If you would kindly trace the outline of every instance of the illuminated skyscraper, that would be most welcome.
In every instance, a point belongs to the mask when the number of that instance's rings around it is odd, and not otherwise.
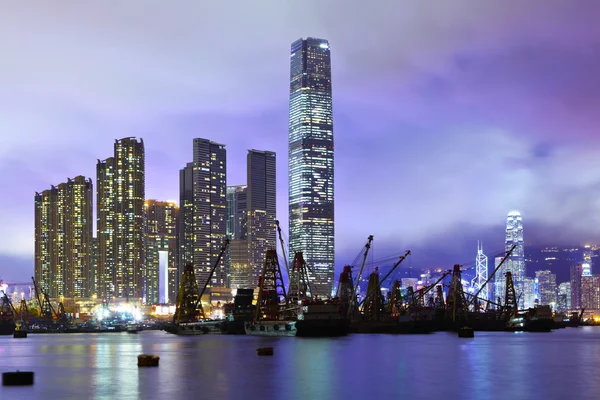
[[[576,264],[571,266],[570,273],[571,302],[572,309],[581,309],[581,300],[582,298],[581,293],[582,271],[582,264]]]
[[[276,247],[276,229],[275,225],[276,213],[276,156],[274,152],[253,150],[249,150],[247,157],[247,236],[249,255],[249,266],[247,288],[256,286],[264,264],[266,251]]]
[[[489,300],[489,296],[487,284],[488,276],[488,260],[487,256],[483,253],[482,246],[478,241],[478,249],[476,259],[475,277],[472,281],[471,285],[475,293],[481,289],[477,297],[485,301]],[[481,305],[485,307],[485,304]]]
[[[97,223],[99,247],[98,279],[100,296],[129,298],[133,300],[143,299],[143,272],[145,268],[144,245],[145,161],[144,141],[130,137],[114,141],[114,157],[97,163],[98,219]]]
[[[233,240],[244,238],[246,237],[247,225],[247,185],[227,186],[227,226],[226,228],[228,237]]]
[[[146,303],[170,302],[175,303],[177,294],[179,281],[177,250],[177,234],[179,207],[173,202],[164,202],[153,200],[146,200],[146,207],[146,270],[144,278],[145,284],[145,295]],[[160,265],[164,265],[164,273],[160,270]]]
[[[309,267],[313,272],[312,278],[315,292],[320,295],[330,295],[333,289],[335,248],[334,243],[334,153],[331,72],[331,64],[329,42],[322,39],[308,38],[295,41],[291,47],[288,174],[289,180],[289,253],[291,258],[296,251],[302,251]]]
[[[35,200],[35,276],[42,289],[52,297],[64,296],[69,297],[85,297],[90,296],[91,278],[92,228],[93,224],[92,215],[92,182],[81,175],[77,177],[41,193],[36,193]]]
[[[96,287],[97,295],[103,298],[109,298],[114,296],[115,290],[115,280],[114,276],[115,270],[115,212],[116,214],[114,187],[115,182],[114,173],[114,158],[110,157],[103,161],[98,160],[96,174],[97,172],[97,182],[96,186],[97,194],[96,198],[97,222],[97,238],[98,242]]]
[[[567,311],[571,309],[571,282],[564,282],[558,285],[558,294],[557,298],[558,310],[563,312]]]
[[[524,308],[524,279],[526,274],[525,263],[523,233],[523,226],[521,214],[517,211],[511,211],[508,215],[506,225],[505,248],[508,252],[514,244],[516,246],[511,255],[497,272],[495,276],[495,288],[496,296],[504,297],[506,272],[511,271],[515,288],[519,302],[519,307]]]
[[[179,212],[178,231],[178,276],[181,276],[184,269],[187,264],[193,263],[193,250],[194,242],[193,219],[193,163],[187,163],[186,167],[180,170],[179,178],[180,184]]]
[[[63,277],[53,270],[53,263],[54,243],[56,243],[56,216],[54,210],[57,194],[57,189],[53,186],[51,189],[35,194],[35,262],[34,275],[42,291],[50,293],[51,289],[51,282],[58,282],[62,285]]]
[[[523,290],[524,304],[524,308],[531,308],[535,306],[536,295],[535,288],[535,280],[530,277],[525,277],[523,282]]]
[[[255,284],[249,286],[249,252],[247,236],[247,222],[248,218],[247,213],[247,185],[227,186],[227,237],[231,239],[229,247],[228,259],[230,275],[230,285],[232,289],[249,288],[256,286]]]
[[[592,245],[587,244],[585,245],[584,246],[583,255],[582,272],[582,276],[592,276],[592,258],[593,252],[591,246]]]
[[[600,310],[600,276],[596,275],[590,276],[582,276],[581,281],[581,307],[590,310]]]
[[[192,262],[194,266],[196,277],[201,288],[205,285],[211,270],[218,257],[222,245],[226,237],[227,210],[226,187],[226,151],[224,145],[212,142],[206,139],[196,138],[193,142],[193,162],[188,164],[180,173],[180,249],[183,253],[180,258],[180,273],[187,262]],[[226,256],[218,264],[209,286],[228,287],[228,276]]]
[[[550,270],[543,270],[541,271],[536,271],[535,274],[538,281],[539,304],[544,305],[551,305],[554,310],[557,306],[557,293],[556,274],[552,274]]]

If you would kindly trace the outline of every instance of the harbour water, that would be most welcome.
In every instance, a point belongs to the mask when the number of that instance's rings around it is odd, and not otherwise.
[[[443,332],[427,335],[352,335],[340,338],[273,338],[215,335],[181,337],[158,331],[145,331],[135,335],[125,333],[29,335],[27,339],[14,339],[9,336],[0,336],[0,371],[35,371],[35,385],[30,387],[0,387],[0,399],[201,399],[359,399],[366,400],[403,398],[424,399],[599,399],[600,393],[600,327],[581,327],[557,330],[549,333],[476,332],[475,339],[460,339],[454,334]],[[159,368],[138,368],[137,357],[140,353],[160,355]],[[256,348],[274,347],[274,356],[257,356]]]

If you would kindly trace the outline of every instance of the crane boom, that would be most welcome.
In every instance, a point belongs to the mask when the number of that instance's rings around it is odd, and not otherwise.
[[[359,307],[372,295],[391,274],[404,260],[407,256],[411,254],[410,250],[407,250],[405,254],[399,258],[399,259],[390,270],[378,283],[365,297],[359,304]]]
[[[289,264],[285,250],[284,242],[282,236],[281,228],[280,227],[279,220],[275,221],[277,227],[278,235],[282,251],[282,254],[284,261],[286,269],[286,272],[288,276],[288,280],[291,281],[289,266]]]
[[[211,270],[208,278],[207,281],[206,281],[197,301],[196,307],[197,307],[199,303],[201,306],[201,299],[213,276],[214,272],[219,264],[219,263],[229,244],[229,239],[226,239],[221,247],[220,252]]]
[[[348,313],[349,315],[353,312],[354,306],[356,299],[356,295],[362,274],[370,247],[373,240],[373,235],[368,236],[368,241],[365,246],[365,250],[362,262],[361,267],[358,274],[356,283],[354,286],[353,291],[348,309]]]

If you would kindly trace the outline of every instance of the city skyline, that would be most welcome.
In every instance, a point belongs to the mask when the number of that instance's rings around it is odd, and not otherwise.
[[[93,160],[110,154],[113,139],[133,135],[146,139],[147,198],[177,199],[178,188],[177,171],[186,163],[190,139],[200,136],[228,145],[229,183],[243,182],[245,151],[260,147],[286,155],[289,84],[289,43],[299,37],[324,37],[331,42],[336,128],[336,267],[352,261],[369,234],[374,234],[376,254],[383,256],[411,248],[415,266],[444,266],[472,258],[472,243],[482,238],[489,256],[503,247],[503,220],[508,209],[519,208],[527,218],[527,244],[600,242],[595,182],[600,178],[593,165],[600,151],[596,131],[598,81],[595,72],[600,61],[593,49],[599,29],[592,20],[596,5],[566,9],[557,1],[527,3],[468,7],[468,2],[434,8],[390,6],[390,13],[407,19],[402,23],[391,21],[363,6],[348,10],[321,4],[322,16],[309,15],[307,7],[258,6],[235,11],[255,18],[242,18],[239,29],[223,29],[169,6],[154,14],[148,9],[127,24],[89,5],[75,5],[83,14],[95,15],[97,20],[77,19],[42,6],[32,10],[15,4],[9,7],[16,17],[0,25],[3,52],[16,55],[1,77],[3,145],[0,184],[12,193],[1,200],[0,224],[14,228],[0,233],[0,279],[26,281],[33,269],[33,221],[31,194],[73,175],[95,176]],[[285,231],[287,224],[286,159],[278,156],[278,216]],[[55,42],[46,42],[40,28],[48,14],[56,15]],[[145,29],[155,19],[165,22],[159,40]],[[262,44],[259,49],[239,49],[240,37]],[[354,26],[376,27],[368,37],[355,30]],[[343,23],[329,25],[323,16],[336,14]],[[218,41],[203,39],[208,32],[223,33]],[[205,54],[218,51],[223,57],[206,62]],[[48,53],[54,45],[62,49],[59,57]],[[33,61],[45,53],[46,68]],[[125,5],[122,12],[134,12],[136,5]],[[25,49],[16,38],[23,37],[29,44]],[[262,22],[265,30],[252,29]]]

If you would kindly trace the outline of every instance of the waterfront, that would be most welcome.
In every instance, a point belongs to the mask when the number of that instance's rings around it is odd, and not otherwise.
[[[458,339],[455,334],[441,332],[430,335],[354,335],[332,339],[266,338],[243,336],[210,335],[181,337],[158,331],[146,331],[136,335],[124,333],[100,334],[63,334],[31,335],[26,339],[14,339],[9,336],[0,337],[0,371],[29,370],[36,372],[34,387],[0,387],[0,397],[15,399],[44,398],[70,398],[125,399],[146,398],[169,399],[192,398],[236,399],[369,399],[406,397],[437,399],[559,399],[564,398],[591,399],[600,397],[600,382],[594,378],[600,374],[600,327],[563,328],[550,333],[476,332],[475,339]],[[160,355],[159,368],[137,368],[137,355],[143,353]],[[271,345],[275,350],[274,357],[258,357],[255,349]]]

